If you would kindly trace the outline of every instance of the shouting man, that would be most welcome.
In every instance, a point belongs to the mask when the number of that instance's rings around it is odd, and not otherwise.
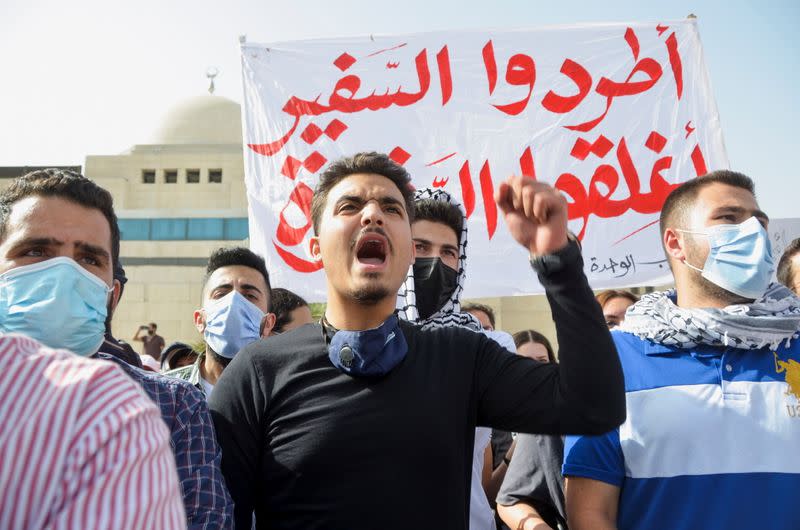
[[[550,298],[561,346],[561,366],[541,363],[511,354],[487,337],[459,327],[424,330],[395,316],[397,293],[416,255],[410,229],[415,211],[408,173],[384,154],[364,153],[334,162],[322,173],[310,208],[315,236],[311,240],[311,254],[324,264],[329,299],[322,324],[307,325],[246,347],[227,368],[209,401],[223,451],[223,470],[234,500],[237,527],[249,528],[255,509],[257,528],[287,529],[344,528],[351,529],[467,528],[474,430],[481,425],[522,432],[602,433],[622,422],[625,416],[623,382],[618,360],[601,312],[585,279],[578,247],[567,238],[567,207],[565,199],[547,185],[516,176],[501,185],[496,197],[512,236],[528,251]]]

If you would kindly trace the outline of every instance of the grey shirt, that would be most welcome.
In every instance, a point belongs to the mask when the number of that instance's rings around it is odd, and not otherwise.
[[[554,435],[519,434],[516,440],[517,444],[502,486],[497,497],[497,504],[507,506],[522,502],[532,505],[544,520],[553,528],[566,528],[566,516],[561,468],[564,446],[563,437]]]

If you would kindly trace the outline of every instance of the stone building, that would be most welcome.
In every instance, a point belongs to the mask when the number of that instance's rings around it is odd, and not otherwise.
[[[248,235],[247,208],[244,181],[240,105],[221,96],[205,95],[187,99],[170,110],[156,128],[152,138],[146,143],[135,145],[125,152],[115,155],[90,155],[86,157],[84,174],[112,193],[121,229],[121,259],[129,279],[113,321],[113,332],[120,338],[129,340],[139,326],[152,321],[157,323],[159,332],[169,342],[175,340],[194,342],[201,339],[193,324],[192,314],[200,305],[204,267],[211,252],[218,247],[246,244]]]

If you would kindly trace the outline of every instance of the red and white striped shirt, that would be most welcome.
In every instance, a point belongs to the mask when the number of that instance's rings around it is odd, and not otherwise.
[[[62,350],[52,350],[31,339],[18,335],[0,335],[0,529],[186,529],[185,515],[173,456],[169,444],[169,433],[156,407],[119,368],[105,361],[86,359]]]

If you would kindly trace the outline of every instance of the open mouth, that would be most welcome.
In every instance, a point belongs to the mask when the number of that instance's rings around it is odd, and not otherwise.
[[[361,237],[358,242],[356,248],[356,257],[359,262],[366,265],[381,265],[386,262],[388,244],[384,236],[371,233]]]

